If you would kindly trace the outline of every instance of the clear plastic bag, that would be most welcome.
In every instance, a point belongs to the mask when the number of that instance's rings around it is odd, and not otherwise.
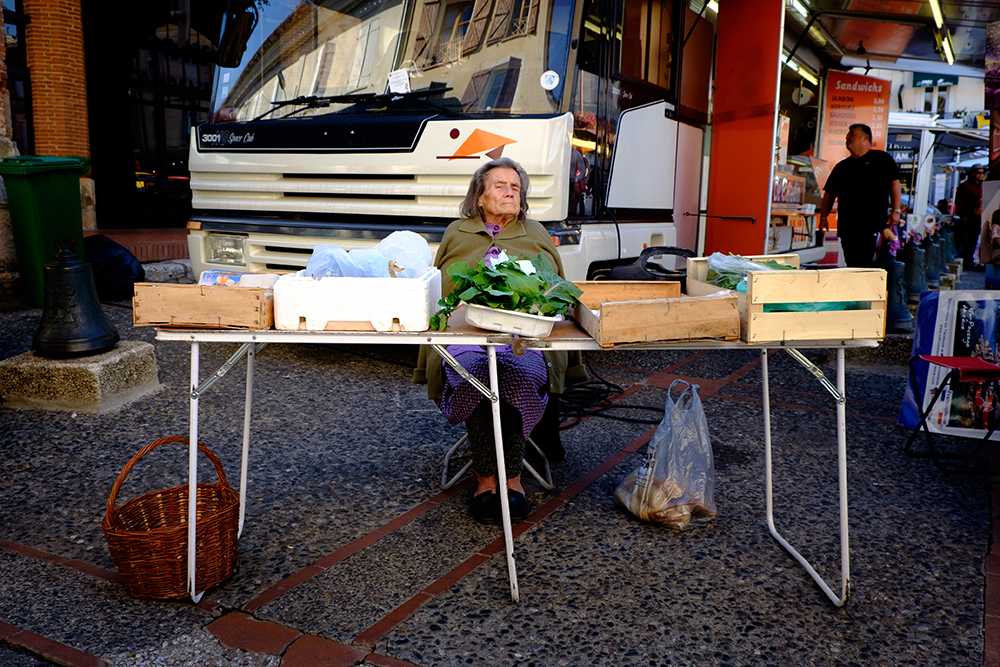
[[[434,254],[426,240],[417,233],[407,230],[401,230],[392,233],[380,242],[376,247],[381,254],[386,258],[386,268],[390,258],[397,266],[405,267],[403,271],[397,273],[397,277],[414,278],[422,276],[432,264],[434,259]]]
[[[780,270],[771,266],[750,260],[742,256],[736,255],[725,255],[716,251],[708,259],[708,271],[706,279],[709,283],[729,289],[738,289],[738,284],[746,278],[748,271],[767,271]],[[742,292],[746,291],[745,286]]]
[[[706,525],[715,517],[717,512],[714,500],[714,460],[705,416],[698,392],[699,386],[676,379],[669,387],[666,402],[665,415],[650,441],[644,462],[620,484],[615,493],[615,501],[641,519],[677,530]],[[676,385],[686,385],[674,401],[672,394]]]
[[[318,279],[328,277],[390,277],[389,268],[390,259],[398,267],[402,267],[403,271],[397,271],[395,276],[403,278],[416,278],[422,276],[432,264],[434,256],[426,240],[414,232],[403,230],[392,233],[372,248],[357,248],[348,252],[339,246],[322,244],[315,246],[307,266],[298,275]]]
[[[340,277],[357,275],[356,268],[347,251],[336,245],[321,244],[315,246],[305,269],[299,272],[298,275],[318,279],[326,277]]]
[[[388,269],[388,259],[375,247],[371,248],[358,248],[350,250],[349,257],[357,267],[358,272],[352,276],[356,277],[367,277],[386,278],[390,276]]]

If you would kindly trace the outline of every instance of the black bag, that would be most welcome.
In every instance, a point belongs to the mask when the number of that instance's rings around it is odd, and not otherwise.
[[[99,234],[85,237],[84,242],[84,258],[91,264],[99,299],[103,302],[111,302],[130,301],[134,294],[134,283],[145,281],[145,272],[140,262],[129,250],[106,236]]]

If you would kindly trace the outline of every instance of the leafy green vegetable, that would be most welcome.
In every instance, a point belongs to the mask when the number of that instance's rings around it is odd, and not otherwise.
[[[794,270],[793,266],[782,264],[773,259],[749,261],[738,255],[729,255],[735,259],[742,260],[740,270],[717,270],[709,267],[706,276],[706,282],[727,289],[736,290],[740,282],[747,277],[747,269],[756,265],[761,265],[776,270]],[[731,266],[735,266],[734,262]]]
[[[535,272],[527,275],[518,262],[519,258],[502,261],[490,266],[483,258],[474,269],[464,262],[456,262],[446,271],[454,284],[454,291],[438,303],[442,308],[430,319],[430,327],[441,332],[447,328],[448,318],[462,302],[500,309],[547,316],[566,314],[583,292],[572,283],[563,279],[554,269],[544,253],[540,253],[537,257],[530,260]]]

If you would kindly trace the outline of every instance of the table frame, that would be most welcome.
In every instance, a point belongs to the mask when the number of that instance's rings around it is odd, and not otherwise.
[[[783,343],[750,344],[739,341],[698,340],[694,341],[616,345],[614,349],[685,350],[727,349],[757,349],[761,355],[765,450],[766,520],[769,532],[804,568],[836,606],[844,606],[849,594],[849,548],[846,457],[846,403],[844,365],[845,348],[874,347],[879,343],[873,340],[833,340],[787,341]],[[768,349],[784,349],[816,377],[836,400],[841,556],[840,591],[837,595],[811,565],[777,530],[774,520],[768,360]],[[306,344],[401,344],[430,345],[439,350],[450,344],[481,345],[487,349],[491,386],[473,383],[492,402],[498,473],[498,489],[506,488],[501,428],[496,353],[497,345],[513,345],[516,354],[528,349],[599,351],[603,349],[591,338],[569,322],[546,338],[518,338],[513,335],[481,331],[415,332],[358,332],[245,330],[157,329],[156,340],[188,342],[191,350],[190,379],[188,549],[188,592],[196,604],[205,592],[197,592],[195,543],[199,397],[243,357],[247,356],[246,387],[240,489],[239,536],[244,528],[255,356],[264,346],[271,343]],[[200,344],[204,343],[240,343],[238,351],[204,382],[200,381]],[[511,597],[514,602],[520,601],[508,503],[500,503]],[[809,348],[836,348],[837,366],[836,386],[822,372],[797,350]]]

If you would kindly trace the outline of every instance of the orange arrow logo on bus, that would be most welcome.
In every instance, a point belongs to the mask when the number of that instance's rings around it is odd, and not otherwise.
[[[493,159],[497,159],[502,156],[504,146],[515,143],[515,140],[475,128],[472,133],[462,144],[454,154],[449,156],[439,156],[439,159],[478,159],[480,152]],[[452,130],[452,138],[458,138],[457,130]]]

